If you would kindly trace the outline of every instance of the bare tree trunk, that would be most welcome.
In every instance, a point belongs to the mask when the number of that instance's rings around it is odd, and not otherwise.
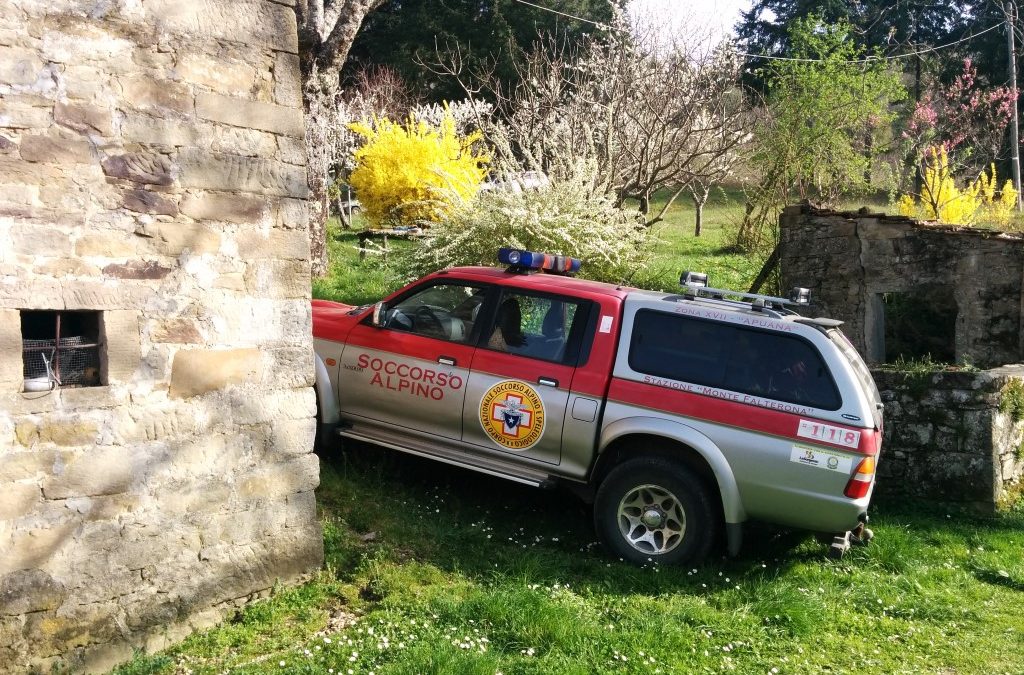
[[[381,4],[384,0],[297,0],[295,8],[298,26],[300,66],[304,83],[303,102],[308,131],[313,111],[328,98],[322,95],[320,101],[314,102],[310,97],[323,94],[320,83],[309,81],[315,77],[323,78],[325,83],[332,81],[336,84],[354,39],[367,14]],[[312,146],[317,140],[319,135],[306,132],[307,156],[310,160],[307,173],[310,192],[308,203],[312,275],[323,276],[328,270],[326,238],[326,224],[330,213],[328,192],[329,182],[328,172],[333,156],[322,162],[315,162],[311,159],[327,149]]]
[[[701,236],[702,231],[703,213],[703,209],[709,197],[710,187],[704,187],[699,190],[694,188],[691,192],[691,196],[695,207],[695,225],[694,236],[697,237]]]

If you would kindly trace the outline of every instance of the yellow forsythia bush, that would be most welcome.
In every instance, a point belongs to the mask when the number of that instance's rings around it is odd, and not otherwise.
[[[365,138],[367,142],[355,152],[356,167],[349,179],[358,196],[366,217],[376,226],[413,225],[438,221],[453,209],[454,205],[474,197],[486,175],[487,156],[473,152],[473,145],[483,137],[478,131],[462,137],[457,132],[453,117],[446,111],[438,127],[411,118],[401,125],[385,118],[376,120],[373,124],[357,123],[350,125],[351,129]]]
[[[932,148],[925,164],[921,193],[918,201],[911,195],[904,194],[897,201],[898,210],[903,215],[926,220],[935,220],[943,223],[969,225],[976,223],[1006,225],[1013,217],[1017,199],[1017,191],[1009,180],[1005,181],[1001,191],[996,191],[997,180],[995,165],[991,165],[989,172],[982,172],[977,179],[962,188],[958,188],[950,170],[947,150]]]

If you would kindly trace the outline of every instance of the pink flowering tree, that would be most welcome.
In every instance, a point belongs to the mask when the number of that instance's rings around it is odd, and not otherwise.
[[[1005,130],[1011,118],[1015,91],[1005,86],[985,88],[977,80],[977,70],[969,59],[965,59],[962,71],[948,87],[930,90],[916,103],[902,135],[905,143],[907,165],[916,167],[923,174],[923,163],[938,153],[947,154],[953,171],[972,179],[992,162],[999,159]]]

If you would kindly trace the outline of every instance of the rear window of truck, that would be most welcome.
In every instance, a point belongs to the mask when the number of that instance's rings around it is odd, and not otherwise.
[[[629,354],[629,365],[634,371],[663,378],[733,391],[825,410],[838,410],[841,406],[841,399],[833,378],[817,350],[803,338],[713,321],[650,310],[639,310],[635,316]]]

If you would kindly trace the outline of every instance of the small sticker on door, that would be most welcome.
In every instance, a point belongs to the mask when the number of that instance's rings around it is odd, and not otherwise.
[[[816,440],[852,448],[858,447],[861,436],[860,431],[846,429],[839,427],[818,422],[801,419],[798,426],[797,436]]]
[[[613,321],[613,317],[610,315],[603,315],[600,322],[599,331],[601,333],[610,333],[612,328]]]

